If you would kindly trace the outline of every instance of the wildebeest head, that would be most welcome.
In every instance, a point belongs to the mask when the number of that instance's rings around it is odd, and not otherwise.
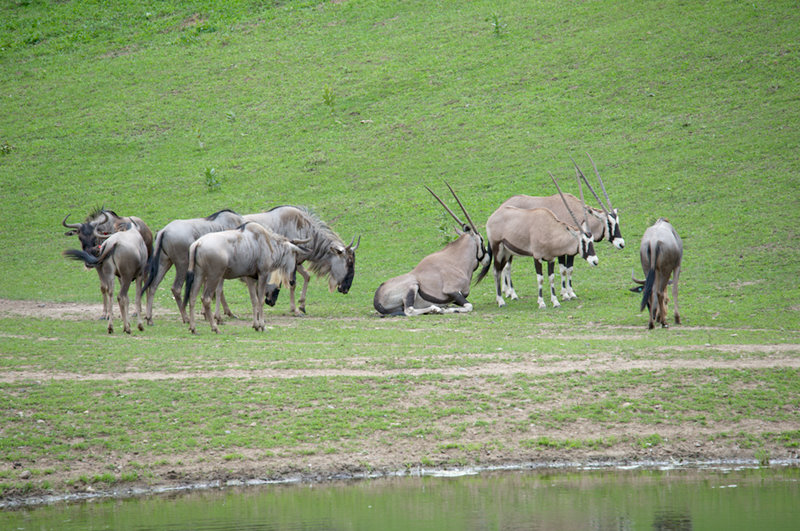
[[[336,243],[331,243],[329,285],[329,289],[332,293],[335,289],[343,294],[347,294],[352,284],[354,276],[355,252],[360,244],[360,235],[357,241],[354,237],[350,244],[346,247]],[[355,241],[355,246],[352,245]]]
[[[67,236],[77,235],[81,244],[83,251],[96,255],[98,251],[98,246],[112,233],[113,228],[109,226],[109,215],[101,209],[90,215],[84,223],[67,223],[69,213],[62,221],[62,225],[70,230],[64,233]]]

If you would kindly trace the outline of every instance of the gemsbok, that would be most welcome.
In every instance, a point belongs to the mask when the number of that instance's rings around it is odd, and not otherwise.
[[[482,237],[460,200],[450,185],[446,183],[466,218],[467,223],[463,222],[430,188],[426,188],[455,220],[461,228],[458,232],[459,237],[440,250],[423,258],[416,267],[408,273],[390,279],[381,284],[375,292],[373,303],[376,310],[383,315],[401,315],[412,316],[430,313],[462,313],[472,311],[473,305],[467,301],[473,274],[480,265],[482,267],[475,284],[481,281],[488,271],[491,264],[491,253],[486,248]],[[454,303],[455,307],[446,307]]]
[[[642,291],[642,299],[640,307],[640,311],[647,307],[649,311],[648,329],[654,328],[655,322],[659,322],[664,328],[668,327],[666,315],[668,301],[666,292],[668,284],[672,283],[672,291],[674,310],[674,320],[676,324],[680,324],[680,316],[678,306],[678,282],[680,273],[683,250],[682,241],[674,228],[666,218],[660,218],[644,232],[640,247],[640,259],[645,280],[638,280],[632,276],[633,281],[642,286],[633,288],[633,291]]]
[[[554,260],[561,256],[572,256],[579,254],[592,266],[597,265],[598,261],[594,248],[592,234],[589,230],[585,209],[583,223],[579,222],[570,208],[555,179],[551,174],[565,208],[574,222],[574,226],[559,220],[551,210],[546,208],[535,208],[529,209],[510,206],[500,206],[487,220],[486,230],[491,251],[494,257],[494,271],[497,303],[501,307],[505,305],[502,282],[503,270],[513,256],[528,256],[533,257],[537,274],[538,292],[538,306],[544,309],[542,260],[548,263],[548,275],[550,286],[551,302],[554,307],[561,306],[555,294],[554,279]],[[512,287],[512,298],[518,298]]]
[[[586,184],[600,205],[600,209],[587,206],[588,218],[588,227],[596,243],[606,239],[617,249],[624,249],[625,243],[621,235],[618,209],[613,208],[603,181],[591,156],[587,153],[594,169],[607,203],[607,207],[603,202],[575,162],[573,163],[579,176]],[[543,196],[515,195],[504,202],[501,206],[514,206],[520,208],[547,208],[553,212],[559,220],[570,223],[570,215],[567,210],[567,206],[574,211],[581,208],[583,202],[571,194],[564,194],[566,205],[556,193],[550,196]],[[574,255],[558,256],[561,281],[561,299],[566,300],[575,299],[577,296],[572,286],[572,280],[574,261]],[[517,297],[511,280],[511,258],[503,271],[503,293],[513,299]]]

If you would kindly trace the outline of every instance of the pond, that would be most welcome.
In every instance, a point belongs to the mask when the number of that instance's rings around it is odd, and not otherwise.
[[[774,468],[715,469],[530,471],[489,472],[455,477],[403,477],[317,484],[277,484],[254,487],[196,490],[187,493],[68,504],[64,503],[0,513],[0,530],[140,530],[151,529],[178,530],[412,530],[623,530],[648,529],[669,530],[800,529],[800,468]]]

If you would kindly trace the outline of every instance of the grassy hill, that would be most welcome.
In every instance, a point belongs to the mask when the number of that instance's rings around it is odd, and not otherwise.
[[[0,317],[0,495],[138,480],[153,482],[215,477],[279,475],[289,470],[401,468],[407,466],[600,457],[642,459],[797,457],[799,396],[800,263],[800,13],[795,2],[347,1],[319,2],[261,1],[63,2],[20,0],[0,3],[0,306],[25,308]],[[100,305],[97,276],[60,255],[79,242],[63,235],[62,219],[81,220],[97,205],[143,218],[155,231],[174,219],[204,216],[226,207],[248,214],[282,204],[308,205],[347,241],[360,234],[354,284],[349,294],[328,293],[326,281],[312,280],[305,319],[287,318],[288,300],[265,312],[269,329],[260,335],[235,320],[217,337],[202,325],[196,338],[177,319],[167,280],[159,287],[156,309],[173,311],[142,332],[109,337],[94,317],[59,319],[56,301]],[[595,159],[620,217],[626,249],[598,244],[599,268],[577,262],[574,285],[580,299],[538,310],[532,262],[515,260],[515,286],[522,299],[498,309],[491,275],[469,295],[476,311],[468,315],[379,320],[371,305],[378,284],[407,270],[453,237],[452,222],[422,185],[445,194],[444,180],[454,186],[480,228],[500,203],[513,194],[549,195],[555,191],[546,172],[558,175],[565,189],[577,194],[570,155],[591,175],[587,152]],[[642,232],[661,215],[670,218],[686,244],[680,290],[683,326],[649,332],[630,287]],[[227,282],[225,291],[236,314],[249,315],[249,299],[240,282]]]
[[[91,301],[99,297],[95,285],[59,252],[76,243],[61,236],[60,219],[80,220],[97,204],[140,217],[157,229],[176,218],[203,216],[224,207],[247,213],[286,203],[310,206],[346,239],[362,234],[355,287],[342,312],[371,313],[370,296],[380,282],[410,268],[423,256],[440,247],[450,222],[422,185],[444,191],[442,179],[454,185],[479,224],[510,194],[552,194],[548,169],[575,192],[569,155],[590,172],[586,151],[596,159],[620,214],[628,248],[621,254],[600,245],[601,268],[591,271],[579,264],[576,289],[591,307],[592,318],[639,322],[625,291],[643,230],[660,215],[670,218],[686,242],[683,300],[688,323],[707,323],[714,315],[733,324],[798,323],[798,145],[800,49],[795,28],[800,16],[791,1],[760,5],[720,2],[697,4],[663,3],[429,2],[194,2],[82,4],[34,2],[7,2],[0,13],[5,22],[1,46],[3,112],[0,119],[2,210],[0,297]],[[479,310],[494,308],[491,279],[471,296]],[[517,266],[528,293],[533,294],[532,263]],[[323,306],[328,297],[321,288],[310,296]]]

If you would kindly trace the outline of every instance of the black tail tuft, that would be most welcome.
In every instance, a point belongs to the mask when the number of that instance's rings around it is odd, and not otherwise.
[[[160,253],[161,253],[163,236],[158,241],[158,243],[154,253],[151,255],[146,267],[146,279],[139,294],[140,298],[152,284],[158,273]]]
[[[82,261],[86,266],[91,267],[95,267],[99,262],[98,258],[91,254],[81,250],[74,249],[70,249],[63,252],[63,256],[78,261]]]
[[[650,301],[655,278],[655,269],[650,269],[647,276],[645,283],[642,289],[642,299],[640,307],[640,312],[646,307],[650,308]]]
[[[186,307],[190,298],[192,287],[195,279],[195,275],[194,271],[187,271],[185,282],[185,288],[183,302],[184,307]]]

